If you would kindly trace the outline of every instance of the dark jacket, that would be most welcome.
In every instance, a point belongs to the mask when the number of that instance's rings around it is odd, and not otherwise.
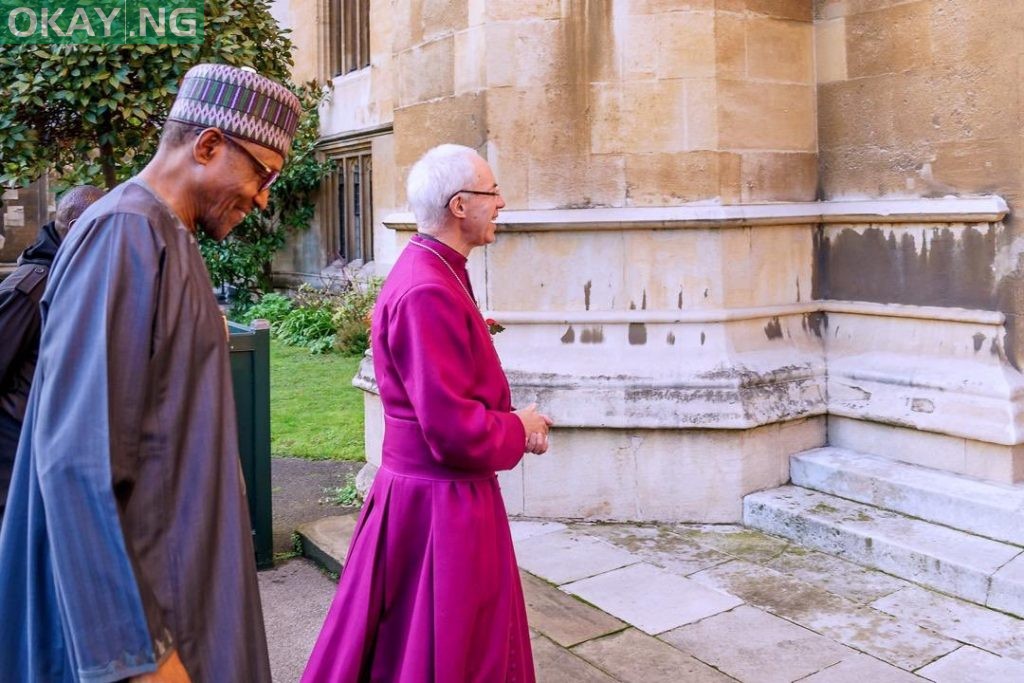
[[[23,420],[38,353],[41,317],[39,307],[51,266],[61,241],[52,221],[41,228],[36,242],[22,253],[17,269],[0,284],[0,412],[19,423]]]
[[[41,324],[40,301],[44,292],[51,265],[61,241],[53,223],[49,223],[40,229],[36,243],[24,251],[14,272],[0,283],[0,521],[4,514],[10,480],[39,350]]]

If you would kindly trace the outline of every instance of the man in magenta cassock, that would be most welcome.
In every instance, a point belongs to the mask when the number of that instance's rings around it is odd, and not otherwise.
[[[382,462],[357,525],[337,593],[303,678],[304,683],[392,682],[487,683],[535,680],[524,602],[506,514],[494,471],[514,468],[525,452],[545,453],[550,420],[532,407],[513,412],[510,391],[486,323],[477,307],[465,266],[471,249],[495,241],[495,219],[504,202],[488,164],[470,148],[444,144],[431,150],[410,170],[407,195],[420,228],[393,267],[374,310],[372,330],[374,369],[386,418]]]

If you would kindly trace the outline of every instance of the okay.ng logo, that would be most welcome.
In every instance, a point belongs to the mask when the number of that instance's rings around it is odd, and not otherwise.
[[[37,0],[0,0],[0,44],[175,44],[203,42],[204,17],[203,0]]]

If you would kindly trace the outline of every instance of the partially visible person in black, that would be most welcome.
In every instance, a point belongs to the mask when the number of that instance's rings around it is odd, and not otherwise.
[[[78,186],[66,192],[59,201],[55,221],[45,225],[39,230],[37,241],[20,255],[17,268],[0,283],[0,522],[2,522],[13,465],[38,353],[41,317],[39,307],[53,260],[60,244],[72,225],[91,204],[104,195],[104,191],[94,186]]]

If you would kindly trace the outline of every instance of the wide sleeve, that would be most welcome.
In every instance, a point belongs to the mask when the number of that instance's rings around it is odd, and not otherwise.
[[[414,287],[400,299],[388,321],[389,346],[396,371],[416,414],[421,429],[437,460],[448,466],[472,470],[502,470],[514,468],[523,456],[526,437],[521,420],[511,412],[490,408],[479,397],[475,367],[477,353],[472,347],[473,334],[470,327],[474,322],[452,298],[451,292],[440,285],[427,284]]]
[[[129,496],[140,452],[142,418],[151,384],[150,359],[164,251],[148,222],[141,216],[113,215],[92,228],[50,276],[54,279],[45,299],[45,322],[36,381],[40,386],[31,441],[45,511],[60,614],[78,679],[91,683],[105,683],[152,671],[173,645],[154,592],[141,574],[134,550],[122,532],[117,495]]]

